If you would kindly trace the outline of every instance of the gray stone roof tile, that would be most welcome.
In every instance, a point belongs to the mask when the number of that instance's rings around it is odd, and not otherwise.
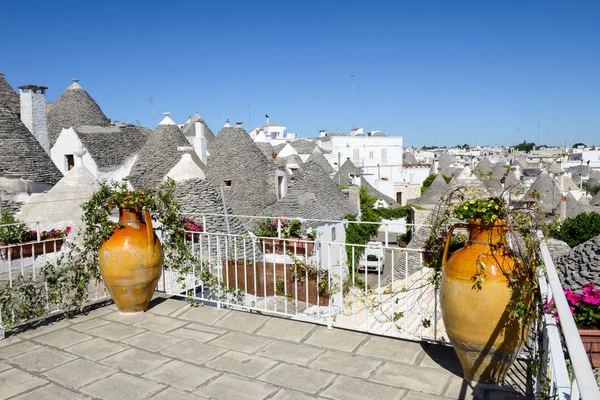
[[[277,166],[269,160],[265,156],[244,129],[240,127],[224,127],[213,141],[205,172],[208,180],[216,189],[224,185],[225,200],[235,213],[239,215],[259,215],[263,209],[277,200],[276,187],[276,174]]]
[[[47,118],[49,130],[50,141],[51,147],[55,143],[58,136],[62,129],[77,126],[108,126],[110,122],[93,98],[76,82],[75,82],[64,91],[54,104],[48,114]]]
[[[199,122],[203,125],[204,129],[204,135],[206,138],[208,144],[214,140],[215,136],[214,134],[205,121],[196,110],[196,114],[190,118],[190,121],[185,124],[182,130],[186,137],[194,137],[196,134],[195,122]]]
[[[148,138],[148,136],[141,127],[130,125],[117,127],[113,126],[109,127],[93,127],[83,126],[74,128],[82,143],[99,168],[105,168],[112,169],[121,166],[126,159],[139,151],[143,146]]]
[[[150,134],[144,145],[138,153],[138,157],[130,172],[131,183],[136,188],[146,185],[151,185],[161,181],[166,175],[180,160],[183,153],[177,150],[178,147],[190,147],[189,143],[182,131],[175,125],[158,125],[154,133]],[[194,151],[191,157],[204,171],[205,167]]]
[[[30,181],[54,185],[62,178],[62,174],[55,165],[39,143],[17,116],[10,110],[0,105],[0,150],[0,175],[19,177]]]
[[[0,73],[0,104],[7,108],[15,114],[20,116],[20,99],[19,95],[6,80],[4,74]]]
[[[322,167],[325,172],[330,175],[334,173],[335,172],[333,168],[329,162],[326,159],[321,152],[316,146],[307,160],[307,162],[309,161],[313,161],[315,162]]]

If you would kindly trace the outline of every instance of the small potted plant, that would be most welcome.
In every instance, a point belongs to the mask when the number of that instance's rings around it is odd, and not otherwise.
[[[310,228],[302,231],[302,222],[297,219],[291,219],[283,215],[281,218],[268,218],[259,220],[256,225],[254,230],[254,234],[259,237],[264,246],[265,252],[271,252],[275,251],[278,254],[284,254],[284,247],[286,253],[294,254],[295,249],[297,255],[308,255],[312,253],[314,242],[312,242],[316,237],[316,229]]]
[[[200,235],[196,234],[204,231],[204,227],[192,219],[188,217],[184,217],[183,222],[183,227],[185,231],[185,237],[187,242],[198,243]]]
[[[39,232],[39,239],[37,230],[27,230],[26,224],[15,216],[13,212],[4,209],[0,217],[0,245],[2,249],[0,253],[3,259],[17,259],[40,255],[61,250],[64,240],[59,240],[66,237],[71,231],[71,227],[68,226],[64,229],[52,229]]]
[[[564,290],[567,301],[568,301],[573,318],[577,326],[583,344],[593,368],[600,368],[600,290],[596,289],[593,284],[582,284],[582,293],[578,293],[567,289]],[[549,307],[553,307],[554,303],[554,298],[549,302]],[[559,315],[555,314],[557,321]]]

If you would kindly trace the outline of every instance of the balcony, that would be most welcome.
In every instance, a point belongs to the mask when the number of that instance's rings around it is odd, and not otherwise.
[[[204,261],[182,276],[165,268],[149,311],[132,315],[118,313],[102,286],[89,287],[89,310],[73,319],[62,318],[60,306],[47,302],[45,317],[14,326],[0,342],[0,399],[57,398],[143,399],[234,398],[263,399],[361,399],[369,397],[391,399],[518,399],[531,397],[543,390],[560,399],[599,399],[597,385],[570,313],[546,246],[541,247],[547,271],[539,276],[544,297],[555,299],[561,320],[560,329],[549,313],[534,330],[535,341],[522,353],[503,387],[473,384],[462,380],[460,364],[446,340],[436,292],[427,280],[431,273],[423,264],[422,249],[399,248],[384,242],[381,247],[383,268],[370,273],[349,267],[344,243],[316,240],[311,248],[291,240],[283,240],[280,252],[274,238],[261,239],[202,231],[188,245]],[[0,258],[0,287],[18,285],[20,275],[39,280],[42,265],[56,260],[51,245],[31,248],[31,255],[21,248]],[[539,374],[533,374],[530,354],[538,344],[544,350]],[[344,290],[347,278],[355,279],[359,273],[363,283]],[[200,279],[208,268],[217,278],[217,283]],[[299,262],[314,267],[313,273],[293,266]],[[201,306],[191,307],[185,299]],[[70,251],[68,241],[62,251]],[[0,327],[9,325],[5,318]]]

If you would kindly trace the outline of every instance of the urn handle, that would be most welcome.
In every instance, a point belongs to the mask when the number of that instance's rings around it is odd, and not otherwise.
[[[142,210],[143,213],[146,225],[147,233],[147,242],[148,250],[152,251],[154,244],[154,235],[151,216],[149,211],[145,209]]]
[[[447,260],[450,242],[452,237],[452,233],[455,228],[468,228],[469,226],[468,224],[462,223],[457,223],[459,224],[455,224],[448,230],[445,243],[444,250],[441,262],[441,270],[443,271],[447,263]]]

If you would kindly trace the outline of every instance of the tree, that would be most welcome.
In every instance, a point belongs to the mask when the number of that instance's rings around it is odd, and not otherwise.
[[[424,181],[422,184],[421,191],[421,195],[423,195],[435,179],[438,176],[436,175],[429,175]]]
[[[527,153],[531,152],[536,145],[533,142],[529,143],[525,141],[524,141],[513,148],[519,151],[523,151]]]

